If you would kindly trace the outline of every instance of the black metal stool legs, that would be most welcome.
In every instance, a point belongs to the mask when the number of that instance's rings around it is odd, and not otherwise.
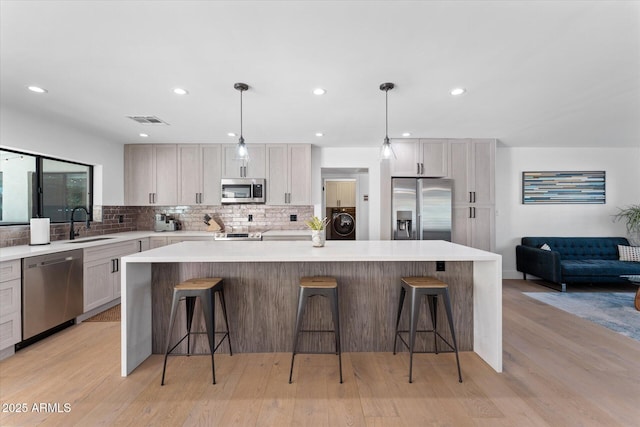
[[[292,381],[292,377],[295,357],[297,353],[298,337],[301,332],[330,332],[332,331],[314,330],[302,330],[302,324],[304,316],[305,308],[308,298],[315,296],[323,296],[329,298],[330,302],[334,326],[335,344],[335,354],[338,355],[339,363],[339,371],[340,383],[343,383],[341,356],[339,310],[337,288],[321,288],[301,287],[300,289],[296,322],[293,339],[293,345],[291,362],[289,380],[290,384]]]
[[[290,384],[292,381],[292,375],[297,346],[298,338],[302,323],[306,301],[307,296],[304,288],[300,288],[299,297],[295,328],[294,333],[292,354],[290,371],[289,382]]]
[[[434,352],[438,355],[438,337],[455,353],[459,382],[462,382],[457,343],[453,321],[453,317],[448,289],[447,285],[432,278],[403,278],[403,282],[400,291],[399,302],[393,346],[393,354],[396,354],[397,341],[398,337],[408,349],[410,358],[409,371],[409,383],[412,383],[413,359],[413,355],[415,352],[415,342],[416,332],[432,332],[434,337]],[[442,296],[448,323],[453,343],[449,343],[438,331],[438,296]],[[430,319],[433,326],[432,330],[418,330],[417,327],[419,316],[421,297],[426,295],[430,313]],[[407,292],[408,294],[408,303],[410,307],[409,330],[400,330],[399,328],[402,310]],[[400,333],[408,333],[408,344],[403,338]],[[429,286],[422,280],[431,280]]]
[[[334,325],[335,333],[335,338],[336,352],[338,356],[339,360],[339,367],[340,383],[343,383],[342,371],[341,354],[340,335],[339,310],[338,304],[337,287],[331,290],[333,294],[332,303],[332,313]]]
[[[166,347],[163,367],[163,371],[162,376],[161,385],[164,385],[165,374],[166,370],[167,359],[170,351],[171,340],[170,340],[175,318],[178,302],[178,298],[176,298],[176,292],[178,291],[174,290],[174,294],[172,302],[172,306],[171,311],[168,331],[167,332],[166,343]]]
[[[458,373],[459,377],[459,381],[461,384],[462,380],[459,358],[457,345],[457,341],[453,324],[453,318],[448,289],[445,289],[444,295],[445,303],[445,308],[449,324],[449,326],[452,337],[456,360]]]
[[[168,355],[186,339],[187,349],[186,355],[192,355],[190,334],[206,334],[207,336],[212,369],[212,383],[216,384],[214,353],[227,338],[230,354],[232,356],[232,350],[229,331],[229,327],[224,296],[222,279],[216,278],[204,278],[202,279],[192,279],[177,285],[174,289],[169,326],[167,332],[166,345],[161,384],[164,385]],[[171,347],[171,337],[175,322],[179,302],[182,297],[185,301],[187,333]],[[192,332],[193,321],[196,297],[200,299],[206,332]],[[226,330],[221,332],[215,332],[215,293],[218,293],[225,323]],[[220,341],[216,343],[216,334],[224,334]]]

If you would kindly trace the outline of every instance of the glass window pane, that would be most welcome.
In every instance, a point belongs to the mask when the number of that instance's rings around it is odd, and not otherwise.
[[[35,215],[37,208],[37,201],[34,197],[37,195],[36,162],[36,157],[20,153],[0,150],[0,224],[27,223]]]
[[[90,179],[90,166],[44,158],[42,168],[43,190],[43,217],[48,217],[53,222],[66,222],[70,221],[73,208],[81,206],[90,211],[90,190],[91,186]],[[85,211],[77,211],[74,216],[74,220],[83,221],[86,217]]]

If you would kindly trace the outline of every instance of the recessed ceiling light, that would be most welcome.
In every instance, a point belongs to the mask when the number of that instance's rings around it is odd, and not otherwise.
[[[466,91],[466,89],[462,88],[455,88],[450,91],[451,95],[456,96],[458,96],[464,94]]]
[[[313,90],[313,94],[318,95],[324,95],[326,92],[326,90],[322,88],[317,88]]]
[[[402,133],[403,138],[404,137],[408,137],[411,136],[411,133],[407,132],[406,132]]]
[[[230,137],[236,137],[237,135],[237,134],[233,132],[230,132],[226,134]]]
[[[321,132],[317,132],[316,131],[315,136],[320,137],[324,136],[325,135]]]
[[[28,86],[28,89],[33,92],[38,93],[45,93],[49,92],[45,89],[37,86]]]
[[[145,133],[140,133],[139,136],[143,138],[147,138],[149,135]]]
[[[180,95],[184,95],[188,94],[188,91],[182,88],[174,88],[173,91],[175,94]]]

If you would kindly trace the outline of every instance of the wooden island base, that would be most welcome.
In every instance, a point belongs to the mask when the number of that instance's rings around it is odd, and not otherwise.
[[[400,291],[400,276],[434,276],[449,284],[458,344],[460,351],[473,351],[473,262],[446,262],[446,272],[436,272],[436,262],[378,262],[285,262],[235,263],[160,263],[152,265],[152,353],[164,353],[173,288],[180,281],[197,277],[220,277],[224,279],[226,305],[229,321],[233,352],[291,352],[297,306],[299,279],[304,276],[333,276],[338,280],[342,350],[346,352],[393,352],[393,338]],[[303,329],[332,329],[333,325],[327,299],[315,296],[308,304]],[[301,334],[299,349],[306,351],[333,351],[335,338],[332,333]],[[431,334],[420,334],[416,349],[433,351],[433,339]],[[444,307],[440,306],[438,314],[440,333],[450,340]],[[185,332],[185,316],[181,314],[177,317],[173,340],[179,339]],[[419,329],[431,328],[431,322],[427,320],[427,308],[423,300]],[[206,334],[196,340],[196,352],[207,352]],[[409,310],[406,302],[400,329],[408,329]],[[216,300],[216,324],[220,329],[223,324],[220,306]],[[201,311],[196,307],[196,324],[203,328]],[[220,349],[229,352],[226,342]],[[399,343],[397,351],[406,351]],[[447,349],[440,343],[439,350]]]

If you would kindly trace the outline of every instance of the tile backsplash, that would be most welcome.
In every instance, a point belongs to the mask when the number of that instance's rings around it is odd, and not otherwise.
[[[100,206],[102,222],[92,221],[90,229],[86,229],[83,222],[76,222],[76,229],[80,229],[80,238],[120,232],[147,230],[153,230],[155,214],[168,214],[178,221],[180,229],[191,231],[204,231],[208,228],[204,221],[204,217],[207,213],[222,227],[229,231],[264,231],[271,229],[293,230],[306,228],[304,221],[312,217],[314,212],[313,206],[279,206],[257,205],[225,205],[221,206]],[[30,238],[30,225],[0,226],[0,247],[16,246],[29,244]],[[51,224],[50,241],[69,239],[69,223],[62,224]],[[295,215],[298,221],[290,221],[291,215]],[[249,222],[249,215],[253,217]],[[99,212],[94,208],[95,213]]]
[[[138,214],[137,223],[138,230],[153,230],[155,214],[164,214],[169,215],[179,222],[181,229],[191,231],[204,231],[208,228],[204,221],[205,214],[210,215],[225,231],[265,231],[269,229],[288,230],[306,229],[305,220],[311,218],[314,213],[313,206],[284,206],[250,205],[241,205],[205,206],[141,207]],[[297,215],[298,221],[289,220],[291,215]],[[249,222],[249,215],[253,217]]]

